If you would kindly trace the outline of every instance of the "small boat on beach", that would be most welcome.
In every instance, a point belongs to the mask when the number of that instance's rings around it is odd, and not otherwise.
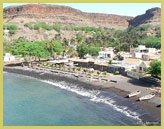
[[[40,73],[40,75],[46,74],[44,73]]]
[[[155,94],[153,93],[146,95],[140,98],[139,97],[139,101],[148,100],[153,98],[154,96],[155,98]]]
[[[110,82],[112,82],[116,83],[118,82],[114,80],[110,80]]]
[[[132,92],[129,94],[128,95],[129,98],[137,95],[141,93],[141,91],[136,91]]]

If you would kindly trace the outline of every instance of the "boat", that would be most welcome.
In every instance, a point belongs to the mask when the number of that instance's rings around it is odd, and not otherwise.
[[[141,91],[136,91],[132,92],[129,94],[128,95],[129,98],[137,95],[141,93]]]
[[[112,82],[116,83],[118,82],[114,80],[110,80],[110,82]]]
[[[155,94],[154,93],[150,93],[152,94],[149,94],[139,98],[139,101],[148,100],[153,98],[154,96],[155,98]]]

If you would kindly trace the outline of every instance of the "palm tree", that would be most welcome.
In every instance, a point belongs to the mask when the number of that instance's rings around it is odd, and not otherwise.
[[[52,41],[51,42],[45,43],[45,46],[44,44],[45,49],[47,49],[50,53],[51,57],[55,58],[54,57],[54,47],[55,47]]]

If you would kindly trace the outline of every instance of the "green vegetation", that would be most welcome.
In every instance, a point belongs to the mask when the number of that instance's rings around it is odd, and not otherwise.
[[[107,75],[107,72],[105,71],[104,70],[103,75]]]
[[[112,60],[109,60],[108,64],[112,64]]]
[[[99,54],[100,48],[98,47],[96,47],[92,46],[94,47],[89,47],[89,49],[88,53],[92,56],[98,56]]]
[[[151,37],[146,34],[150,28],[149,27],[144,25],[144,26],[135,27],[131,26],[127,28],[127,29],[123,31],[124,30],[109,30],[111,31],[104,30],[98,31],[92,34],[94,36],[90,37],[87,37],[83,38],[83,41],[88,45],[92,45],[96,47],[115,47],[115,50],[118,51],[130,51],[131,48],[138,47],[138,45],[145,45],[148,47],[162,48],[161,47],[160,29],[158,28],[155,29],[157,32],[156,36],[151,36]]]
[[[12,35],[16,33],[16,30],[9,30],[9,34]]]
[[[161,29],[160,27],[156,28],[154,28],[154,35],[150,36],[147,35],[148,31],[153,29],[145,25],[137,27],[130,26],[125,30],[117,30],[106,28],[100,28],[84,26],[72,26],[50,25],[46,24],[48,23],[42,22],[37,23],[33,22],[28,22],[30,23],[25,23],[24,26],[29,28],[29,29],[41,31],[39,30],[48,30],[46,31],[54,30],[58,32],[58,33],[54,35],[53,40],[52,42],[48,41],[40,45],[45,49],[41,48],[42,50],[46,49],[51,57],[55,57],[57,55],[63,54],[63,55],[67,54],[71,56],[78,56],[82,59],[86,54],[90,54],[92,56],[98,56],[99,50],[100,52],[100,47],[114,47],[116,52],[123,51],[128,51],[128,52],[133,48],[138,47],[138,45],[144,45],[147,47],[151,47],[160,49],[161,47]],[[59,32],[62,30],[66,30],[77,31],[75,37],[70,39],[64,38],[62,33]],[[11,24],[9,25],[3,25],[3,29],[5,30],[5,29],[9,30],[9,34],[11,35],[15,34],[18,28],[15,24]],[[13,48],[17,47],[15,45],[16,43],[29,42],[25,39],[23,38],[15,41],[14,40],[15,44],[11,47]],[[109,61],[109,65],[113,62]],[[36,42],[34,42],[38,44],[40,43]],[[68,45],[73,45],[69,47]],[[80,31],[85,31],[85,34],[84,32]],[[118,58],[113,58],[116,59]]]
[[[146,47],[162,48],[161,47],[161,32],[160,27],[154,29],[155,32],[155,36],[147,36],[147,32],[148,32],[152,29],[145,25],[140,26],[136,27],[130,26],[125,30],[117,30],[106,28],[100,28],[85,26],[69,26],[53,25],[49,25],[46,23],[44,22],[40,22],[42,23],[27,23],[23,26],[30,28],[31,29],[40,30],[41,28],[48,31],[51,30],[55,30],[59,32],[62,30],[82,31],[84,31],[93,36],[89,37],[84,36],[86,35],[77,34],[75,39],[73,39],[72,38],[71,43],[76,43],[74,42],[80,43],[78,44],[84,43],[88,45],[88,47],[92,47],[90,51],[89,50],[89,54],[94,56],[98,55],[99,48],[102,47],[115,47],[115,50],[118,51],[130,51],[130,49],[138,46],[139,45],[146,45]],[[68,42],[64,42],[67,43],[68,45]],[[95,50],[96,52],[92,51]]]
[[[146,71],[153,76],[157,77],[161,77],[161,61],[153,60],[150,65],[150,66]]]
[[[62,28],[60,25],[52,25],[52,28],[57,31],[59,32]]]
[[[70,29],[76,31],[80,31],[78,30],[89,32],[89,31],[93,31],[96,32],[101,30],[95,27],[83,26],[66,26],[63,28],[68,29]]]
[[[147,31],[148,30],[148,26],[146,25],[141,25],[143,26],[139,26],[138,29],[141,31]]]
[[[115,75],[119,75],[121,73],[119,71],[115,71],[114,74]]]
[[[77,47],[78,56],[81,58],[85,56],[88,52],[88,46],[85,44],[81,44],[81,45]]]
[[[100,75],[100,71],[97,71],[97,75]]]
[[[160,49],[161,47],[161,38],[149,36],[150,37],[144,38],[146,39],[140,40],[140,42],[143,46],[144,45],[149,48],[156,48]]]
[[[9,34],[11,35],[15,34],[18,28],[17,25],[13,24],[8,24],[10,25],[3,25],[3,30],[7,29],[8,31],[9,29]]]
[[[35,24],[31,22],[29,23],[25,23],[24,26],[30,28],[28,29],[33,29],[33,24]]]
[[[83,26],[63,26],[63,27],[59,25],[54,24],[56,25],[50,25],[44,22],[36,23],[31,22],[29,23],[25,23],[24,26],[30,28],[28,29],[32,29],[39,30],[41,28],[45,30],[51,31],[49,30],[55,30],[59,32],[61,30],[67,30],[80,31],[78,30],[89,32],[90,31],[94,31],[95,32],[100,31],[100,29],[95,27]]]
[[[159,27],[155,28],[156,33],[156,37],[160,38],[161,36],[161,29],[162,28]]]
[[[13,24],[9,24],[11,25],[7,25],[7,29],[10,30],[17,30],[17,25]]]
[[[5,42],[4,41],[3,48],[4,46],[3,53],[11,53],[11,43]]]
[[[46,58],[54,56],[55,52],[58,55],[59,54],[63,51],[63,47],[62,47],[61,43],[55,41],[49,42],[51,41],[44,41],[42,42],[23,42],[15,43],[14,42],[13,47],[11,51],[13,55],[22,55],[24,57],[29,57],[29,59],[33,58],[41,60],[39,59],[41,58]]]

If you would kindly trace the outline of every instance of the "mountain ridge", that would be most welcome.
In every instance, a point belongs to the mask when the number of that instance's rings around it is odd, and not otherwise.
[[[48,25],[59,25],[64,27],[65,26],[89,27],[104,28],[118,30],[125,30],[130,26],[135,26],[148,25],[155,28],[160,27],[161,23],[160,19],[161,17],[161,9],[159,8],[153,8],[146,11],[145,13],[135,17],[126,16],[122,16],[113,14],[93,13],[91,13],[83,12],[77,9],[75,9],[71,7],[58,5],[40,4],[28,4],[26,5],[10,6],[3,9],[3,23],[4,25],[13,24],[17,25],[18,29],[15,34],[11,35],[8,32],[8,30],[4,30],[4,41],[9,42],[15,40],[16,40],[21,37],[25,37],[27,40],[32,41],[41,40],[39,41],[46,40],[53,40],[56,34],[60,34],[62,38],[71,39],[71,38],[75,38],[77,34],[88,36],[92,36],[88,33],[87,34],[83,31],[74,31],[67,29],[69,30],[60,30],[60,32],[58,32],[54,30],[49,30],[47,31],[43,29],[41,29],[38,31],[34,29],[31,29],[25,26],[26,23],[45,23]],[[148,22],[150,23],[145,23]]]

